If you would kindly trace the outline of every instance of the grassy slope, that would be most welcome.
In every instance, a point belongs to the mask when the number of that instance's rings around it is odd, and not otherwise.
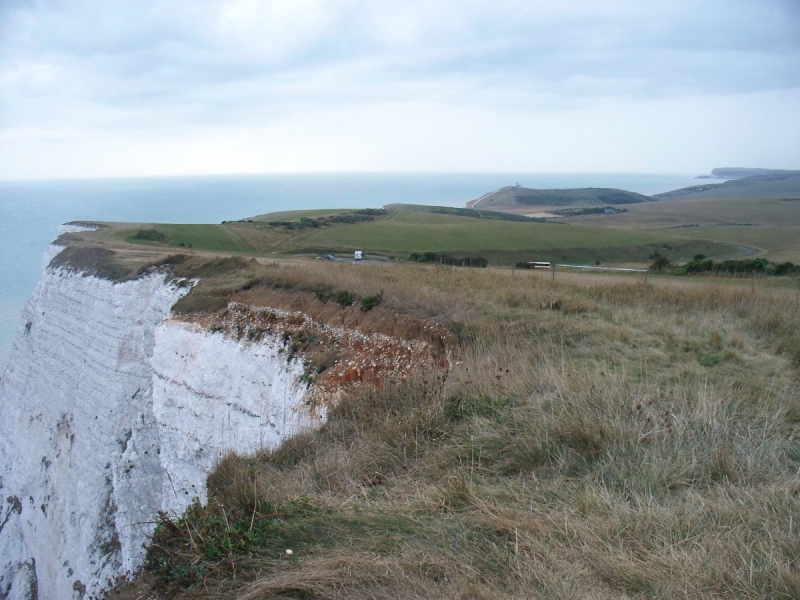
[[[472,219],[457,216],[410,212],[391,213],[388,218],[348,227],[332,227],[314,231],[299,237],[289,245],[296,248],[321,248],[330,247],[404,253],[423,250],[440,251],[465,251],[535,249],[552,248],[621,246],[675,240],[674,236],[665,233],[659,234],[640,233],[628,231],[602,230],[584,227],[533,223],[521,223]]]
[[[705,227],[693,228],[690,234],[694,237],[705,237],[709,239],[743,244],[753,247],[764,249],[764,254],[768,259],[776,262],[791,261],[796,263],[800,262],[800,227],[748,226],[709,226]]]
[[[584,262],[649,262],[652,252],[666,254],[672,259],[689,258],[697,253],[712,254],[706,242],[683,238],[671,231],[638,232],[628,228],[605,228],[570,225],[514,222],[400,210],[371,221],[350,225],[342,224],[290,231],[261,222],[232,222],[221,225],[142,225],[118,224],[98,232],[75,234],[74,237],[125,246],[126,252],[133,248],[168,252],[181,251],[270,255],[306,253],[321,254],[330,252],[348,254],[357,249],[406,259],[412,252],[446,252],[461,256],[480,255],[497,264],[533,259]],[[145,242],[132,238],[139,228],[152,228],[168,237],[168,242]],[[727,247],[716,254],[736,253],[735,247]],[[303,212],[283,217],[299,219]]]
[[[661,198],[671,198],[680,197],[700,199],[745,198],[765,198],[800,197],[800,171],[786,171],[784,172],[776,172],[727,181],[723,183],[715,184],[711,182],[658,195]]]
[[[299,221],[300,217],[314,218],[322,216],[336,215],[347,211],[349,209],[317,209],[313,210],[282,211],[255,216],[244,220],[252,220],[258,222],[281,221]]]
[[[600,217],[591,217],[596,223],[612,223],[616,226],[623,226],[649,229],[689,224],[711,225],[745,223],[753,223],[783,227],[800,227],[800,201],[765,198],[761,199],[725,199],[661,201],[653,203],[627,206],[628,212]]]
[[[466,217],[521,222],[535,222],[525,216],[507,212],[502,212],[469,208],[448,207],[440,206],[430,206],[396,203],[394,204],[386,205],[385,209],[394,210],[416,212],[433,213]]]
[[[534,189],[510,187],[506,187],[486,195],[475,201],[468,203],[469,207],[490,210],[501,210],[509,208],[522,206],[534,208],[538,207],[612,205],[647,202],[652,201],[651,197],[623,190],[608,188],[550,189]]]
[[[643,232],[647,231],[667,233],[694,239],[698,238],[745,244],[764,249],[769,260],[790,260],[800,263],[800,202],[769,198],[759,199],[735,199],[677,200],[627,206],[628,212],[619,214],[564,219],[571,222],[598,227],[625,228]]]
[[[266,280],[286,287],[325,284],[363,294],[382,288],[387,307],[429,316],[450,327],[455,343],[452,367],[445,381],[433,373],[418,373],[404,383],[347,398],[321,431],[294,439],[275,452],[224,460],[209,481],[212,502],[174,525],[162,524],[150,564],[173,597],[262,598],[502,598],[795,598],[800,596],[800,538],[797,533],[800,498],[800,301],[795,290],[681,278],[652,278],[648,287],[618,278],[572,276],[551,281],[547,275],[414,266],[345,268],[335,264],[310,263],[305,269],[265,270]]]
[[[250,246],[235,229],[224,225],[166,224],[153,224],[134,229],[123,228],[114,230],[110,236],[116,239],[123,239],[129,243],[159,247],[186,248],[190,247],[200,250],[219,252],[246,252],[251,250]],[[168,241],[164,243],[144,242],[132,238],[139,229],[154,229],[168,237]]]

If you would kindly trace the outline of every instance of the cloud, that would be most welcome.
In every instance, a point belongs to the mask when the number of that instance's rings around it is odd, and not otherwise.
[[[375,0],[273,0],[96,2],[92,0],[23,2],[8,0],[0,6],[0,129],[13,137],[26,130],[32,136],[94,135],[141,136],[192,136],[201,131],[256,128],[264,131],[316,115],[382,111],[387,116],[400,104],[452,107],[459,114],[494,114],[527,119],[591,110],[607,103],[648,103],[691,98],[780,93],[791,95],[800,87],[800,10],[795,0],[677,0],[659,3],[642,0],[567,0],[557,3],[541,0],[408,0],[399,4]]]

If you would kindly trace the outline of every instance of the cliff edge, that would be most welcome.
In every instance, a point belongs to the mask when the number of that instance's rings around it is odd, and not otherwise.
[[[346,388],[400,373],[431,348],[428,343],[334,325],[301,311],[265,306],[266,290],[255,290],[207,310],[178,313],[170,311],[200,280],[177,277],[165,268],[151,267],[116,281],[90,274],[93,270],[75,267],[55,245],[47,255],[44,274],[25,308],[11,358],[0,383],[0,598],[95,598],[121,578],[131,576],[144,560],[145,550],[160,511],[177,516],[196,499],[206,502],[206,477],[222,457],[232,452],[249,453],[277,447],[286,437],[324,422],[328,408]],[[281,291],[272,303],[280,305]]]

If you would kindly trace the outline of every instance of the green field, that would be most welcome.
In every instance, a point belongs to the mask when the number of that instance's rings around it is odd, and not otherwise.
[[[500,210],[517,207],[591,206],[600,204],[605,205],[631,204],[654,201],[651,197],[619,189],[605,188],[553,189],[532,189],[512,186],[508,186],[495,191],[467,204],[468,208],[479,208],[489,210]]]
[[[251,251],[251,247],[234,228],[224,225],[165,224],[144,225],[143,228],[122,230],[119,235],[129,243],[144,245],[155,245],[164,247],[185,248],[223,252],[246,252]],[[165,242],[149,242],[135,239],[136,233],[143,229],[147,230],[152,229],[168,238]]]
[[[782,227],[800,227],[800,200],[766,198],[762,199],[735,199],[677,200],[627,206],[628,212],[619,214],[587,218],[583,221],[599,224],[609,224],[614,227],[653,228],[673,227],[690,224],[709,225],[732,225],[744,223]]]
[[[748,226],[710,226],[693,228],[691,236],[702,237],[723,242],[744,244],[756,248],[763,249],[763,255],[775,262],[781,262],[785,261],[800,262],[800,227]]]
[[[347,209],[316,209],[312,210],[306,210],[284,211],[264,214],[241,220],[243,221],[266,222],[275,221],[298,221],[301,217],[312,218],[329,216],[347,212]]]
[[[664,199],[685,198],[706,199],[739,198],[800,198],[800,171],[784,171],[770,170],[769,172],[726,181],[722,183],[711,181],[698,185],[657,195],[656,197]]]
[[[479,220],[455,216],[412,212],[396,212],[383,219],[373,222],[341,227],[330,227],[298,235],[283,246],[285,251],[309,252],[362,250],[404,257],[413,252],[423,251],[482,254],[494,262],[505,262],[518,254],[522,260],[527,253],[547,250],[551,254],[564,250],[580,249],[580,253],[570,252],[574,260],[595,260],[596,250],[604,251],[605,260],[627,261],[634,260],[646,260],[652,249],[685,241],[676,236],[665,233],[645,233],[580,226]]]
[[[659,228],[639,232],[630,227],[602,227],[581,224],[508,221],[414,210],[393,210],[358,223],[332,223],[323,219],[329,215],[346,215],[350,210],[328,210],[321,211],[296,211],[262,216],[257,219],[229,222],[219,225],[115,224],[98,232],[78,234],[85,239],[135,248],[162,249],[169,252],[200,251],[218,253],[235,253],[256,256],[337,254],[345,257],[357,249],[373,255],[407,259],[412,253],[433,252],[450,254],[457,257],[481,256],[496,265],[529,260],[545,260],[558,262],[649,263],[655,254],[665,255],[672,261],[688,260],[699,252],[713,258],[744,253],[741,244],[761,246],[732,236],[713,236],[710,231],[698,236],[695,228],[685,230]],[[272,225],[276,222],[295,222],[298,226]]]
[[[563,221],[598,228],[626,229],[643,233],[661,233],[688,238],[747,245],[758,249],[759,253],[771,260],[800,262],[800,200],[769,198],[756,199],[717,199],[671,200],[627,206],[627,213],[567,218]]]

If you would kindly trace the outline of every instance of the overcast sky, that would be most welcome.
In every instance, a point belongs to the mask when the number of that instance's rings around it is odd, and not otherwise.
[[[111,1],[1,1],[0,6],[0,179],[306,171],[447,171],[704,173],[716,166],[800,168],[800,0],[559,0],[431,0],[379,1],[361,0]]]

